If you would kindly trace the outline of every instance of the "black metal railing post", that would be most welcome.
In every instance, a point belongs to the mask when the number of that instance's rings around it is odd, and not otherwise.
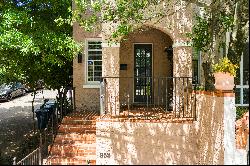
[[[76,109],[75,97],[75,93],[76,89],[75,91],[76,87],[73,87],[73,111],[77,110]]]
[[[196,92],[197,86],[196,88],[197,84],[195,82],[194,91],[194,115],[195,121],[197,121],[196,112]]]
[[[43,133],[39,132],[39,148],[40,146],[39,151],[39,158],[38,156],[39,160],[38,158],[39,162],[39,165],[42,165],[42,160],[43,154],[42,156],[43,147],[42,134]]]
[[[14,157],[13,160],[13,165],[16,165],[16,157]]]
[[[165,110],[167,113],[168,109],[168,104],[169,106],[168,99],[169,99],[168,92],[168,78],[166,76],[166,110]]]

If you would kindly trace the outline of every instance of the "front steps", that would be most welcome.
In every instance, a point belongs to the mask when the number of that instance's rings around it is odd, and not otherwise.
[[[64,117],[60,126],[58,130],[58,133],[51,148],[50,147],[49,156],[44,164],[47,165],[96,165],[96,123],[95,119],[99,117],[96,112],[74,112]]]

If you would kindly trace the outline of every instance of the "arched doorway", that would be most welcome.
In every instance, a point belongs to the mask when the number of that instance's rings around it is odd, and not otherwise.
[[[164,97],[166,97],[166,77],[172,77],[173,67],[171,58],[169,58],[170,55],[166,52],[166,48],[170,48],[172,46],[173,42],[170,36],[159,30],[154,28],[149,27],[145,27],[126,36],[125,40],[122,40],[120,46],[120,100],[120,104],[128,102],[127,96],[129,96],[129,102],[137,104],[154,104],[156,103],[161,104],[160,102],[164,100],[165,101]],[[126,68],[121,67],[126,65]]]

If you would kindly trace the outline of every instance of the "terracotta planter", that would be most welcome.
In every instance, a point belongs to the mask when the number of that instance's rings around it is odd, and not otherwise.
[[[214,73],[215,80],[215,84],[214,84],[216,89],[219,90],[233,90],[234,86],[235,86],[234,81],[234,76],[230,75],[229,73],[217,72],[218,73]]]

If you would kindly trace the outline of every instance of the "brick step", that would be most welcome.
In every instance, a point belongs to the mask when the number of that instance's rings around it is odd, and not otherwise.
[[[62,128],[96,128],[96,125],[92,124],[84,124],[86,125],[78,124],[61,124],[59,128],[59,129]]]
[[[86,120],[86,117],[80,116],[65,116],[63,119],[63,121],[68,120],[79,120],[83,121]]]
[[[61,134],[59,133],[56,137],[54,141],[54,143],[60,143],[62,144],[71,143],[73,144],[79,141],[84,141],[82,142],[88,143],[95,142],[96,140],[96,135],[94,134],[79,134],[75,133],[69,134]]]
[[[79,150],[96,150],[96,143],[88,144],[82,143],[79,143],[75,144],[53,144],[52,148],[51,146],[51,151],[60,151],[75,152],[73,151],[77,152]]]
[[[94,119],[99,117],[98,113],[93,111],[85,111],[81,112],[80,111],[76,112],[73,112],[66,116],[64,117],[74,117],[85,118],[89,117],[87,118],[92,118],[93,116]]]
[[[50,150],[50,155],[53,156],[71,157],[84,157],[95,156],[96,154],[96,149],[88,149],[88,147],[84,147],[87,149],[66,148],[53,148],[53,146],[51,152]]]
[[[91,161],[90,162],[89,165],[96,165],[96,160],[94,159],[85,158],[69,157],[64,157],[54,156],[50,156],[47,160],[46,164],[49,165],[88,165],[87,160]]]
[[[62,140],[57,139],[53,142],[56,144],[65,144],[63,145],[68,144],[80,144],[84,143],[87,144],[91,144],[96,142],[96,140],[76,140],[78,141],[74,140],[70,140],[60,139]]]
[[[70,124],[74,125],[72,124],[81,125],[95,125],[96,124],[96,120],[85,120],[81,118],[64,118],[62,121],[63,124]]]
[[[90,118],[95,119],[101,117],[95,113],[88,113],[86,114],[70,114],[64,117],[68,117],[67,118],[69,117],[82,118]]]
[[[83,128],[79,127],[66,127],[63,125],[62,124],[58,130],[58,133],[80,133],[85,134],[92,133],[96,133],[96,127],[83,127],[85,128],[81,127]]]
[[[94,112],[74,112],[69,115],[64,117],[60,126],[56,137],[52,146],[50,146],[50,155],[47,160],[47,165],[88,165],[87,160],[91,161],[90,165],[96,165],[96,119],[100,117]]]
[[[92,146],[88,147],[85,143],[85,146],[81,147],[74,146],[68,145],[69,146],[64,145],[60,145],[56,144],[57,145],[53,145],[51,150],[49,154],[52,156],[70,157],[73,157],[89,159],[95,159],[96,155],[96,148]]]
[[[72,133],[87,134],[95,134],[96,132],[96,130],[94,129],[88,129],[74,128],[66,129],[68,128],[64,129],[60,129],[58,130],[58,134],[68,133]]]

